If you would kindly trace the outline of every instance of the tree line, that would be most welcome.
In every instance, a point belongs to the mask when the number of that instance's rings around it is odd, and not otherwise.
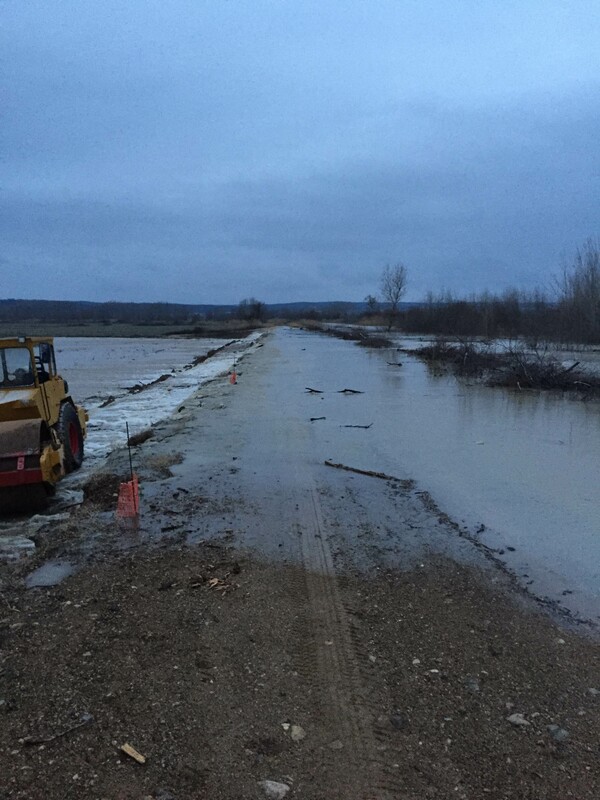
[[[126,324],[139,325],[194,326],[205,321],[216,322],[235,320],[258,323],[273,319],[288,320],[307,318],[356,320],[364,309],[364,303],[338,302],[312,304],[300,303],[270,305],[253,297],[248,297],[233,305],[191,305],[164,303],[103,302],[32,300],[16,299],[0,299],[0,322],[17,324],[30,321],[68,326]]]
[[[65,325],[129,323],[139,325],[197,325],[204,321],[236,319],[259,323],[275,318],[280,320],[309,319],[347,322],[366,321],[400,329],[409,333],[497,338],[527,338],[533,340],[553,340],[568,343],[600,344],[600,242],[589,238],[547,291],[537,290],[526,292],[512,288],[500,294],[484,293],[477,296],[460,297],[448,291],[429,292],[423,301],[409,306],[401,302],[408,284],[408,267],[401,262],[386,266],[380,275],[379,296],[368,295],[362,303],[283,304],[271,306],[254,297],[245,298],[236,305],[227,306],[154,303],[91,302],[0,299],[0,322],[17,323],[31,320]]]
[[[150,324],[163,322],[167,324],[191,322],[197,317],[190,306],[165,303],[138,303],[61,301],[10,299],[0,299],[0,322],[17,322],[32,320],[48,323],[71,324],[93,323],[106,324],[117,323]]]
[[[600,344],[600,242],[589,238],[576,252],[572,262],[564,267],[561,275],[553,281],[553,285],[547,292],[539,289],[528,292],[510,289],[500,294],[485,293],[463,299],[446,290],[438,293],[429,292],[424,301],[407,308],[400,308],[400,300],[406,290],[408,270],[404,264],[388,265],[383,271],[380,282],[381,304],[375,296],[369,294],[365,299],[371,319],[379,319],[389,327],[395,326],[406,332],[464,337],[477,336],[488,338],[527,338],[531,340],[552,340],[567,343]]]

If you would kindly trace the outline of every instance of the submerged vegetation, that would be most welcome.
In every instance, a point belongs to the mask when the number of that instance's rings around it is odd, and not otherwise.
[[[305,320],[296,324],[306,330],[324,334],[345,340],[353,341],[360,346],[372,348],[389,348],[393,346],[393,342],[386,337],[371,333],[363,328],[357,327],[339,328],[326,326],[314,321]]]
[[[446,339],[440,338],[431,344],[413,352],[428,363],[443,364],[449,367],[454,374],[482,379],[487,385],[513,388],[518,390],[531,389],[551,389],[575,392],[585,398],[600,395],[600,376],[589,373],[580,368],[579,362],[563,364],[556,357],[554,353],[538,349],[528,349],[522,345],[512,346],[502,351],[494,350],[491,345],[480,342],[468,341],[450,342]]]

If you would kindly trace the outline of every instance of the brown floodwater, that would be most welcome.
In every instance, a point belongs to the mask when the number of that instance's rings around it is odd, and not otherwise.
[[[324,394],[311,396],[310,416],[325,416],[327,420],[319,421],[318,456],[360,468],[386,472],[401,478],[411,478],[432,495],[438,506],[492,548],[533,592],[557,601],[577,613],[597,619],[600,615],[600,403],[575,401],[561,394],[508,391],[433,373],[426,365],[413,356],[393,350],[369,350],[330,337],[288,330],[277,332],[276,344],[294,382],[323,390]],[[347,387],[365,393],[347,396],[336,393]],[[369,429],[340,427],[373,424]],[[401,360],[402,366],[389,366]]]

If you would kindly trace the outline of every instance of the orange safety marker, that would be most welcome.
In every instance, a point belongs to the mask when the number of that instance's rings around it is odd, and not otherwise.
[[[133,474],[131,481],[121,483],[118,497],[116,514],[117,518],[136,518],[139,514],[139,487],[137,475]]]
[[[116,517],[119,519],[137,519],[139,515],[139,488],[137,475],[133,471],[128,421],[126,424],[127,442],[129,457],[130,472],[131,480],[120,484],[119,493],[117,503]]]
[[[234,385],[237,383],[237,374],[234,370],[231,374],[230,378],[230,382],[233,386]]]

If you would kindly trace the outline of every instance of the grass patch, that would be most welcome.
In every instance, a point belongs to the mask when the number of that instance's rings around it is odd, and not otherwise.
[[[166,478],[173,477],[173,473],[170,468],[175,465],[183,462],[183,455],[180,453],[170,453],[168,454],[162,454],[148,457],[145,461],[145,466],[162,478]]]
[[[138,433],[133,435],[129,437],[128,442],[128,446],[137,446],[145,442],[154,437],[155,433],[152,428],[147,428]]]

